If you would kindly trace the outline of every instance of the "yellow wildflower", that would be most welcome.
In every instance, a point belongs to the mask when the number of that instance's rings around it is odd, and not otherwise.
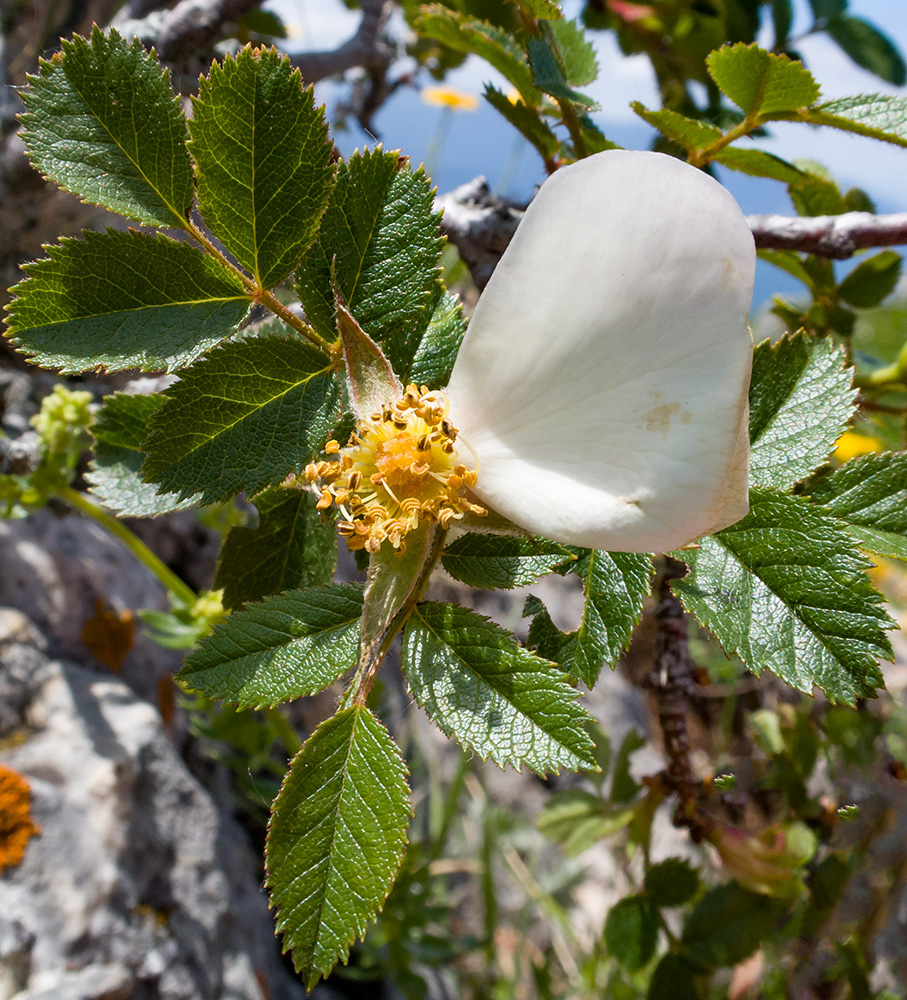
[[[835,457],[839,462],[843,463],[860,456],[878,452],[883,450],[881,441],[877,438],[861,434],[849,429],[843,433],[836,443]]]
[[[421,95],[423,101],[430,105],[448,108],[457,111],[475,111],[478,107],[478,100],[474,95],[466,93],[447,87],[427,87],[422,90]]]

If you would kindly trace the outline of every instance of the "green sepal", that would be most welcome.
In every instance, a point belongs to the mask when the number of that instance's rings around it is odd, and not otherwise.
[[[854,704],[858,698],[871,698],[885,683],[877,662],[893,656],[885,630],[895,627],[865,572],[870,564],[856,549],[850,536],[838,522],[801,497],[764,489],[750,489],[750,513],[733,526],[701,540],[697,549],[674,553],[691,567],[689,575],[673,584],[686,609],[716,636],[728,654],[737,654],[757,677],[766,668],[798,690],[809,693],[817,686],[833,702]]]
[[[223,589],[223,605],[230,609],[281,591],[317,586],[329,583],[336,569],[337,555],[336,531],[329,519],[316,509],[317,497],[309,490],[278,488],[259,493],[253,501],[258,511],[258,527],[235,527],[226,535],[218,562],[214,588]]]
[[[164,402],[161,394],[139,395],[117,393],[106,397],[91,427],[91,432],[95,440],[94,455],[87,476],[91,489],[104,506],[121,516],[134,517],[154,516],[194,505],[196,498],[179,501],[171,494],[158,495],[155,486],[142,481],[141,470],[145,458],[144,443],[150,420]]]
[[[362,609],[362,587],[356,584],[333,584],[274,595],[234,613],[218,623],[187,657],[177,679],[189,689],[244,709],[270,707],[322,691],[357,664],[359,647],[359,620]]]
[[[531,584],[539,577],[554,570],[559,566],[576,558],[567,547],[547,540],[490,534],[468,533],[456,539],[442,554],[442,566],[450,575],[471,587],[494,589],[510,589]]]
[[[163,235],[109,229],[102,233],[86,231],[83,239],[62,238],[60,244],[46,247],[49,257],[22,265],[27,277],[10,290],[17,296],[9,306],[8,335],[15,345],[37,363],[69,375],[100,367],[112,372],[136,367],[146,371],[173,371],[187,365],[232,334],[248,314],[250,299],[241,282],[201,250]]]
[[[441,730],[484,759],[490,758],[500,766],[528,767],[538,773],[595,766],[594,745],[586,728],[590,718],[577,702],[577,694],[556,667],[520,646],[512,635],[478,614],[460,606],[428,602],[418,605],[405,626],[402,650],[403,673],[414,697]]]
[[[143,470],[144,480],[157,483],[162,491],[177,493],[181,499],[199,493],[203,503],[225,501],[244,491],[250,496],[276,485],[290,473],[299,473],[324,443],[337,418],[340,398],[339,388],[330,363],[323,355],[304,342],[280,338],[256,338],[224,346],[180,374],[182,379],[164,392],[165,403],[152,418],[146,446],[148,455]]]
[[[267,884],[271,893],[271,906],[277,909],[277,930],[283,934],[285,948],[292,950],[294,966],[309,991],[338,961],[346,962],[352,942],[363,934],[385,902],[403,858],[408,824],[412,813],[405,765],[399,750],[382,724],[364,705],[357,704],[342,710],[319,726],[294,759],[273,806],[266,844]]]
[[[169,72],[163,69],[154,53],[145,51],[137,37],[127,41],[112,27],[106,34],[94,25],[90,40],[77,35],[65,41],[50,61],[41,60],[39,76],[28,76],[29,86],[21,92],[26,111],[21,134],[35,167],[47,178],[84,200],[149,225],[185,228],[194,195],[192,168],[186,148],[187,124],[178,100],[169,86]]]
[[[332,150],[323,108],[315,108],[312,88],[303,88],[299,71],[273,49],[253,49],[247,46],[234,56],[228,54],[222,64],[213,63],[208,77],[200,80],[198,98],[194,98],[189,147],[197,165],[200,212],[207,226],[264,290],[276,286],[290,274],[314,239],[333,184]]]

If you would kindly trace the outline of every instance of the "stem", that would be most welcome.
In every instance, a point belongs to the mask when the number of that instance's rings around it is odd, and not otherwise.
[[[568,130],[578,158],[586,158],[589,154],[589,149],[583,136],[579,119],[573,106],[568,100],[558,98],[557,102],[561,112],[562,119]]]
[[[320,351],[329,356],[333,356],[330,347],[312,327],[296,316],[269,291],[259,287],[255,281],[229,260],[191,220],[187,220],[187,231],[209,254],[217,259],[220,264],[240,280],[252,298],[260,302],[281,319],[308,340]]]
[[[59,494],[61,498],[98,523],[109,533],[121,541],[137,560],[156,576],[166,589],[190,609],[198,600],[198,595],[153,553],[142,541],[119,520],[94,503],[87,496],[68,486],[62,489]]]

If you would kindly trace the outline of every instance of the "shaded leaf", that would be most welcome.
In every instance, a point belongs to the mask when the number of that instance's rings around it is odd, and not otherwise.
[[[273,49],[253,49],[247,46],[234,57],[228,54],[222,64],[213,63],[209,76],[200,80],[198,97],[193,99],[190,149],[198,167],[199,209],[206,224],[263,289],[270,289],[285,279],[314,239],[333,184],[332,149],[322,108],[315,109],[312,88],[303,89],[299,71]]]
[[[760,489],[750,490],[750,513],[735,525],[702,540],[698,549],[677,554],[692,568],[688,576],[673,583],[686,608],[717,637],[728,654],[737,654],[757,677],[766,668],[797,689],[809,693],[816,685],[831,701],[852,704],[859,698],[872,697],[884,681],[877,661],[893,656],[885,630],[893,626],[865,572],[868,565],[839,523],[798,497]]]
[[[825,27],[825,31],[856,64],[884,80],[897,86],[903,86],[907,80],[907,67],[901,54],[890,38],[864,19],[852,16],[838,16],[829,20]]]
[[[83,199],[146,224],[184,228],[194,195],[192,170],[186,147],[187,125],[178,100],[169,87],[169,76],[152,53],[146,52],[137,38],[126,40],[112,28],[105,34],[95,25],[90,40],[77,36],[62,42],[61,50],[49,61],[41,60],[39,76],[29,76],[29,86],[21,94],[28,113],[22,116],[23,137],[34,165],[44,176]]]
[[[362,936],[383,905],[402,861],[411,809],[404,762],[396,745],[378,719],[364,706],[357,705],[341,711],[320,726],[294,759],[273,808],[266,846],[267,884],[271,891],[271,905],[277,908],[277,926],[308,991],[340,960],[345,962],[354,938]]]
[[[559,544],[542,539],[534,539],[490,534],[468,533],[459,537],[442,554],[442,565],[451,576],[470,586],[491,589],[509,589],[530,584],[559,565],[574,558],[569,549]]]
[[[670,907],[683,905],[697,892],[700,883],[698,874],[686,859],[670,858],[654,865],[645,873],[645,889],[655,905],[662,907]]]
[[[17,295],[9,308],[9,335],[13,342],[37,363],[67,373],[82,372],[100,366],[111,372],[135,367],[148,371],[172,371],[187,365],[233,333],[248,313],[249,298],[241,283],[208,255],[188,244],[164,236],[108,229],[105,233],[86,232],[81,240],[64,238],[59,245],[46,247],[49,257],[22,265],[27,277],[11,290]]]
[[[708,968],[736,965],[755,952],[763,941],[773,930],[781,914],[781,905],[772,897],[748,891],[735,881],[708,891],[695,907],[685,925],[682,938],[683,957],[696,964]]]
[[[858,308],[871,308],[881,303],[895,288],[899,280],[901,269],[901,256],[892,250],[884,250],[860,262],[847,276],[838,287],[838,294],[847,303]]]
[[[217,624],[188,656],[177,678],[189,689],[243,708],[264,708],[322,691],[358,663],[359,649],[359,619],[362,609],[362,588],[355,584],[334,584],[274,595],[234,613]]]
[[[337,553],[335,528],[316,508],[317,497],[307,490],[278,488],[261,493],[253,499],[259,515],[258,527],[233,527],[224,541],[218,562],[215,587],[223,590],[223,605],[231,609],[282,591],[316,586],[330,582],[336,567]]]
[[[183,498],[200,493],[204,504],[226,500],[245,490],[250,496],[275,485],[291,472],[299,473],[324,442],[336,419],[340,393],[329,363],[317,350],[299,341],[276,338],[256,338],[222,347],[182,373],[181,380],[164,393],[165,402],[152,419],[146,447],[148,455],[142,472],[146,479]]]
[[[518,645],[513,636],[486,619],[463,607],[426,602],[417,606],[404,631],[402,657],[404,675],[415,699],[446,734],[454,736],[463,746],[501,765],[526,766],[538,773],[594,766],[593,744],[586,730],[589,715],[578,705],[576,693],[553,666]]]
[[[786,489],[825,462],[853,415],[856,396],[843,352],[829,339],[817,340],[799,334],[784,338],[773,344],[766,341],[756,347],[750,391],[750,435],[751,441],[750,484]]]
[[[608,913],[604,929],[604,943],[610,955],[626,969],[633,971],[643,968],[654,956],[657,941],[659,925],[657,911],[645,894],[626,897],[615,904]]]
[[[427,384],[432,390],[447,385],[467,325],[462,312],[462,304],[459,297],[445,291],[439,293],[431,318],[421,339],[407,377],[420,385]]]
[[[662,957],[653,972],[646,996],[648,1000],[700,1000],[700,994],[695,982],[695,968],[681,956],[674,953],[668,953]]]
[[[533,81],[536,87],[555,98],[569,101],[591,110],[597,110],[599,106],[594,99],[577,91],[568,85],[563,69],[550,42],[536,36],[531,36],[528,40],[528,53],[533,75]]]

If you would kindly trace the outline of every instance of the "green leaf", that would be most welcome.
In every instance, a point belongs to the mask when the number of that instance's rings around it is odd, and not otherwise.
[[[553,19],[562,18],[563,14],[560,10],[557,0],[518,0],[520,6],[529,12],[533,17]]]
[[[673,953],[668,953],[661,958],[654,970],[646,996],[647,1000],[700,1000],[701,995],[695,984],[695,969],[683,957]]]
[[[510,589],[530,584],[563,563],[573,559],[571,552],[563,546],[544,539],[534,539],[489,534],[467,533],[454,541],[445,551],[442,557],[442,565],[450,575],[471,587],[494,589]]]
[[[824,463],[853,415],[856,394],[851,385],[851,370],[847,368],[843,352],[828,339],[818,341],[801,334],[780,339],[775,345],[765,341],[755,349],[750,394],[750,481],[752,485],[786,489]]]
[[[659,926],[657,910],[645,895],[632,895],[624,898],[614,905],[609,912],[604,926],[604,943],[610,955],[626,969],[633,971],[643,968],[653,957],[656,949]]]
[[[146,447],[148,455],[143,471],[146,480],[156,482],[163,491],[178,493],[181,498],[200,492],[203,504],[226,500],[244,490],[249,496],[276,485],[290,472],[300,472],[318,449],[322,447],[337,417],[339,391],[327,359],[304,342],[277,338],[256,338],[226,345],[182,373],[181,380],[164,392],[165,403],[152,419]]]
[[[383,725],[365,706],[357,705],[341,711],[320,726],[295,758],[273,807],[266,845],[267,879],[272,906],[277,908],[277,930],[283,933],[285,946],[292,949],[294,965],[308,990],[340,960],[346,961],[353,939],[362,936],[385,902],[403,858],[411,809],[405,766],[399,751]]]
[[[758,257],[772,264],[804,283],[807,287],[811,288],[813,284],[813,279],[803,264],[800,255],[792,251],[758,250]]]
[[[407,377],[420,385],[427,384],[431,389],[441,388],[447,384],[466,329],[466,322],[463,316],[461,298],[445,291],[439,293],[435,307],[417,350]]]
[[[23,137],[34,165],[44,176],[83,199],[146,224],[185,228],[194,193],[192,170],[186,147],[187,125],[178,100],[169,87],[169,73],[162,69],[155,55],[145,51],[137,38],[127,41],[112,28],[106,35],[95,25],[90,40],[77,36],[62,42],[62,48],[50,61],[41,61],[39,76],[29,76],[29,86],[21,94],[28,113],[22,115]]]
[[[892,250],[884,250],[860,262],[841,283],[838,287],[838,295],[847,303],[858,308],[871,308],[880,304],[895,288],[899,280],[901,268],[901,256]]]
[[[877,661],[893,656],[885,630],[893,626],[865,572],[869,564],[854,547],[850,537],[840,524],[801,498],[768,490],[750,489],[750,514],[731,527],[701,540],[700,548],[678,554],[690,565],[690,575],[674,584],[686,608],[717,637],[728,654],[737,654],[757,677],[766,668],[806,694],[818,686],[831,701],[852,704],[859,698],[872,697],[884,681]]]
[[[593,82],[598,76],[598,65],[594,47],[586,38],[583,29],[577,22],[561,19],[546,21],[546,29],[554,40],[560,63],[563,69],[566,82],[572,86],[583,86]]]
[[[666,860],[651,867],[645,875],[645,889],[655,905],[661,907],[671,907],[684,905],[697,891],[700,883],[698,873],[692,868],[687,860],[675,857]]]
[[[774,155],[761,150],[746,148],[726,147],[712,156],[712,160],[737,171],[753,176],[770,178],[788,184],[798,184],[804,180],[804,173],[793,165]]]
[[[538,90],[533,86],[532,73],[526,62],[521,48],[514,38],[487,22],[453,11],[439,4],[433,4],[423,8],[416,22],[416,27],[422,37],[433,39],[459,52],[476,54],[497,70],[516,88],[527,105],[534,106],[539,104],[541,96]]]
[[[567,856],[574,856],[581,853],[599,841],[617,832],[628,824],[635,811],[634,807],[616,806],[604,802],[599,796],[581,789],[570,789],[557,793],[549,799],[537,821],[538,829],[543,835],[560,844]]]
[[[811,109],[803,115],[803,120],[816,124],[832,127],[903,146],[907,146],[907,98],[888,95],[859,95],[854,97],[839,99]]]
[[[821,473],[804,485],[804,492],[827,513],[844,524],[864,548],[881,555],[907,559],[907,452],[868,455],[849,462],[831,472]]]
[[[404,631],[402,654],[403,671],[413,696],[442,730],[484,759],[491,757],[499,766],[526,766],[538,773],[595,766],[592,742],[585,727],[590,718],[577,702],[577,695],[555,667],[521,647],[511,635],[488,620],[463,607],[429,602],[417,606]]]
[[[638,115],[668,138],[690,151],[704,149],[722,136],[721,129],[711,124],[687,117],[668,109],[652,111],[639,102],[632,102],[631,106]]]
[[[380,344],[397,372],[408,371],[419,343],[414,334],[425,326],[425,312],[433,306],[440,274],[439,262],[442,245],[438,215],[433,212],[433,192],[422,168],[413,173],[407,160],[396,153],[378,149],[356,154],[338,168],[337,183],[316,240],[297,272],[297,289],[311,324],[328,340],[336,339],[334,278],[343,303],[370,337]]]
[[[288,276],[314,239],[333,184],[332,148],[322,108],[315,109],[312,88],[303,89],[299,71],[273,49],[253,49],[248,45],[234,57],[228,54],[222,65],[213,63],[208,79],[201,77],[198,97],[193,100],[190,150],[198,166],[199,209],[206,224],[263,289],[273,288]]]
[[[223,589],[223,604],[230,609],[285,590],[312,587],[330,582],[336,567],[337,553],[335,528],[316,508],[317,497],[307,490],[278,488],[260,493],[254,500],[259,516],[257,528],[233,527],[225,539],[218,564],[214,587]]]
[[[840,16],[846,12],[848,4],[848,0],[809,0],[810,6],[814,16],[817,21],[823,21],[831,18]]]
[[[712,52],[706,60],[709,72],[720,89],[749,116],[762,116],[797,110],[814,104],[820,93],[818,84],[801,62],[782,55],[773,55],[755,44],[747,45],[739,43],[732,46],[725,46]]]
[[[851,16],[839,16],[830,20],[825,27],[825,31],[856,64],[884,80],[897,86],[903,86],[907,80],[907,67],[901,54],[890,38],[862,18]]]
[[[775,49],[777,50],[783,47],[790,33],[794,16],[792,0],[772,0],[772,17],[775,40]]]
[[[839,215],[847,212],[848,208],[838,185],[833,180],[807,174],[790,184],[789,193],[798,216]]]
[[[362,610],[362,587],[355,584],[333,584],[271,596],[221,620],[188,656],[177,678],[187,687],[210,698],[221,699],[240,708],[265,708],[322,691],[357,664],[359,651],[359,620]]]
[[[507,96],[490,85],[486,84],[484,95],[491,105],[533,145],[546,160],[554,157],[560,150],[560,140],[535,109],[529,107],[521,101],[511,102]]]
[[[710,890],[697,904],[687,921],[682,935],[683,957],[706,969],[736,965],[755,952],[772,931],[781,915],[779,903],[771,897],[749,891],[734,881]]]
[[[574,103],[590,110],[596,110],[600,107],[594,99],[577,91],[568,85],[563,69],[553,47],[554,42],[533,36],[528,39],[528,53],[535,86],[553,97]]]
[[[626,646],[641,615],[643,602],[649,591],[649,584],[652,571],[649,557],[642,553],[610,553],[606,551],[570,548],[578,559],[568,566],[569,572],[583,580],[585,604],[582,622],[576,631],[566,634],[558,632],[540,602],[529,635],[530,643],[538,646],[539,654],[554,659],[565,673],[581,678],[591,689],[597,680],[604,663],[613,664]]]
[[[137,517],[153,516],[194,505],[195,498],[180,502],[171,495],[158,495],[155,487],[142,481],[141,468],[145,458],[143,443],[147,435],[148,423],[164,401],[160,394],[130,395],[118,393],[106,397],[90,429],[95,439],[94,455],[87,478],[92,486],[92,491],[106,507],[122,516]]]
[[[46,247],[49,257],[22,265],[27,278],[12,288],[17,297],[9,307],[8,333],[12,341],[38,364],[69,374],[101,367],[109,371],[137,368],[153,371],[173,371],[188,364],[233,333],[248,313],[249,299],[240,282],[205,253],[188,244],[164,236],[108,229],[105,233],[86,232],[81,240],[64,238],[59,245]]]

